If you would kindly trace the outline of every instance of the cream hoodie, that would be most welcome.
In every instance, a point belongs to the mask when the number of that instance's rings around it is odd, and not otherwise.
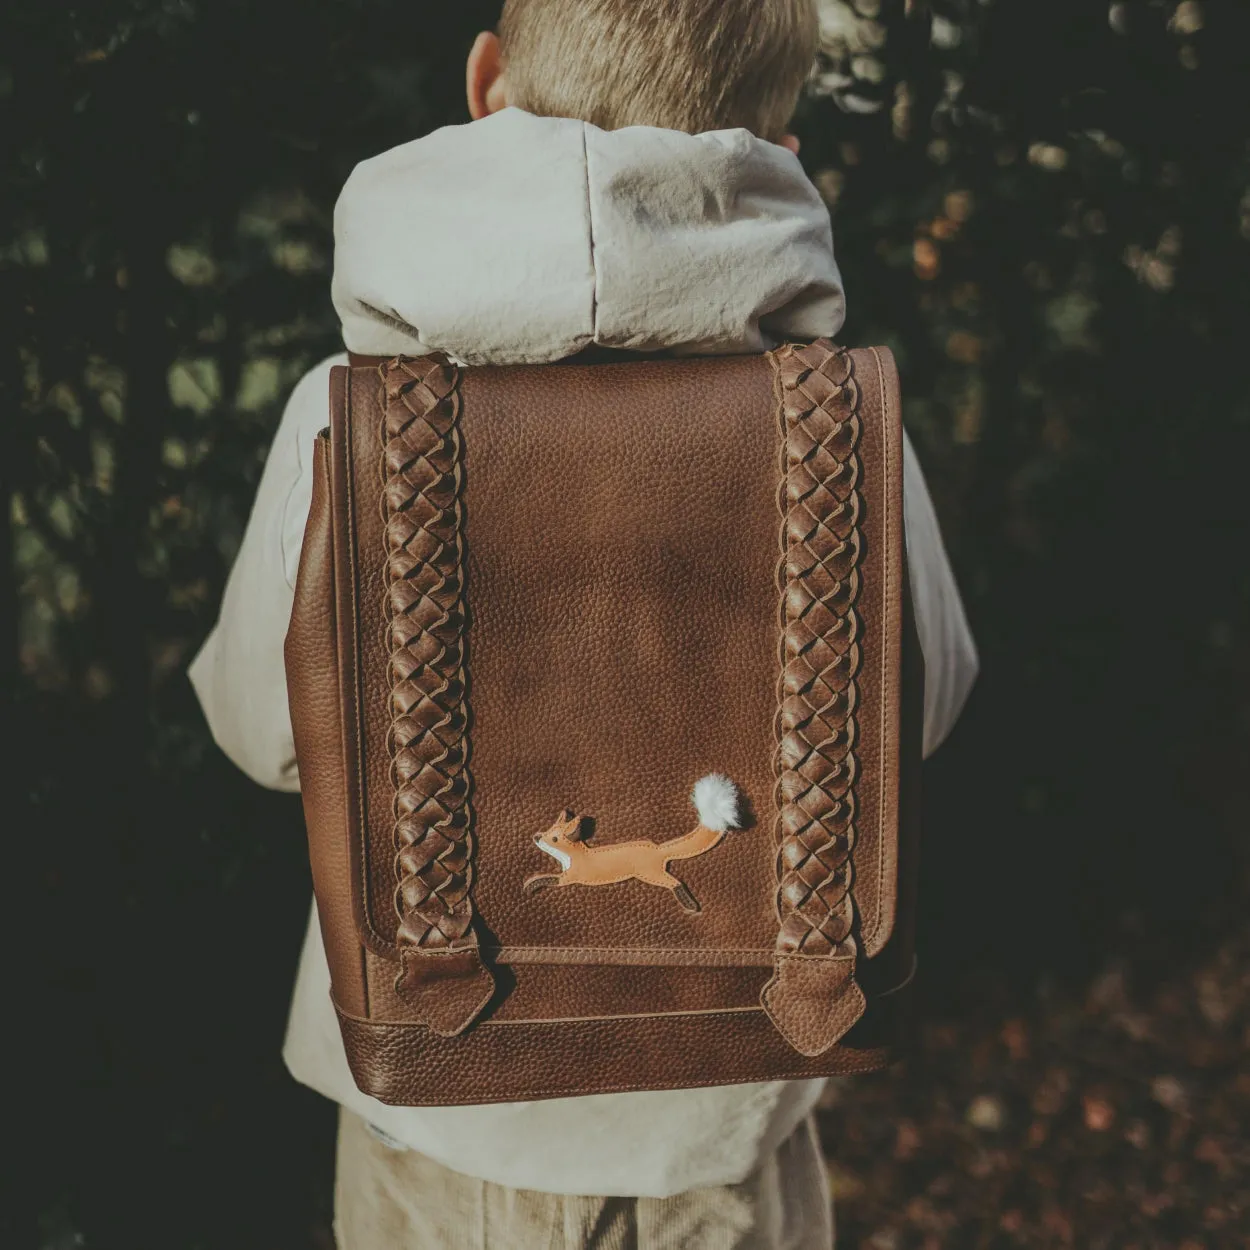
[[[362,163],[349,178],[336,207],[333,294],[348,349],[367,354],[416,354],[440,348],[465,365],[558,360],[589,344],[698,354],[753,352],[783,341],[838,333],[845,303],[826,209],[792,153],[738,130],[695,135],[641,127],[606,132],[578,121],[540,118],[509,108],[483,121],[441,130]],[[657,1197],[742,1179],[814,1107],[823,1082],[801,1081],[457,1108],[396,1108],[362,1095],[350,1076],[329,995],[329,977],[314,906],[296,981],[283,1057],[295,1078],[357,1112],[390,1136],[455,1170],[508,1186],[560,1193]],[[328,375],[341,356],[320,363],[296,386],[282,418],[215,627],[191,667],[191,678],[217,743],[246,773],[265,786],[295,791],[299,785],[286,697],[282,650],[311,492],[311,454],[315,433],[326,424]],[[954,723],[977,671],[976,654],[921,470],[904,443],[905,527],[917,626],[926,663],[924,751],[934,750]]]

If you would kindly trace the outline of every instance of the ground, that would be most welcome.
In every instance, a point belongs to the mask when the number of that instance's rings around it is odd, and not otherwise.
[[[831,1087],[819,1115],[837,1211],[840,1250],[933,1250],[1012,1247],[1140,1250],[1209,1250],[1250,1245],[1250,1060],[1250,925],[1217,948],[1156,979],[1130,956],[1111,959],[1085,992],[1045,985],[1026,1008],[1004,1016],[1002,986],[968,985],[950,1012],[936,1012],[924,1026],[917,1056],[890,1072]]]

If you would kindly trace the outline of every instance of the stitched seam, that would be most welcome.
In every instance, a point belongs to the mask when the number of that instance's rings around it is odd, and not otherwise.
[[[640,947],[558,947],[536,946],[501,946],[482,948],[489,952],[596,954],[688,954],[705,955],[772,954],[774,948],[739,947],[723,948],[688,947],[666,948]],[[824,958],[824,956],[809,956],[813,958]]]
[[[854,963],[856,959],[856,954],[832,954],[810,955],[783,953],[777,953],[776,957],[777,963],[788,962],[817,961],[828,964],[834,964],[846,962]]]
[[[322,461],[322,471],[326,504],[330,512],[331,532],[331,565],[334,590],[335,668],[340,680],[336,681],[338,723],[340,732],[340,754],[346,783],[348,767],[346,744],[342,730],[344,713],[342,702],[342,667],[339,661],[339,627],[337,602],[338,596],[339,572],[334,555],[333,478],[331,462],[333,443],[326,430],[326,443]],[[369,991],[366,962],[365,947],[358,941],[357,960],[365,1012],[369,1014]],[[352,564],[349,558],[347,572],[354,582]],[[345,796],[345,810],[350,810],[350,796]],[[352,857],[353,849],[350,845],[347,849],[348,856]]]
[[[778,514],[778,554],[774,579],[777,609],[777,676],[774,688],[773,740],[774,798],[773,837],[774,845],[773,866],[774,888],[772,892],[773,913],[779,930],[783,922],[781,903],[779,859],[784,838],[782,819],[784,798],[782,790],[781,736],[782,704],[784,693],[786,609],[785,600],[787,586],[786,559],[788,545],[786,489],[787,475],[787,421],[785,407],[785,390],[777,354],[770,351],[769,358],[774,374],[774,399],[776,406],[777,436],[776,461],[778,480],[775,502]]]
[[[572,955],[593,956],[632,955],[640,956],[665,955],[724,956],[751,955],[765,957],[760,963],[739,964],[735,963],[710,964],[701,959],[682,966],[722,968],[731,967],[769,967],[774,956],[797,962],[835,960],[852,956],[820,955],[797,953],[776,956],[775,947],[759,948],[712,948],[690,947],[673,948],[593,947],[556,947],[528,946],[524,947],[482,947],[481,954],[493,956],[500,962],[508,963],[508,956],[549,955]],[[646,964],[645,960],[638,959],[635,966],[666,966]],[[541,964],[541,959],[523,961]],[[436,957],[439,952],[431,952],[431,957]]]
[[[343,423],[343,438],[348,535],[348,566],[351,597],[352,663],[352,697],[354,730],[356,739],[358,824],[361,879],[361,913],[368,934],[378,941],[369,905],[369,871],[364,728],[360,699],[361,674],[360,667],[363,661],[359,646],[358,559],[359,554],[354,495],[354,451],[351,433],[351,420],[353,381],[350,371],[347,381],[347,418]]]
[[[878,872],[876,910],[870,931],[862,936],[864,947],[870,945],[881,926],[885,880],[885,842],[886,836],[885,811],[886,709],[892,705],[894,692],[889,665],[889,640],[883,636],[881,650],[881,682],[883,697],[881,703],[878,769],[879,781],[878,816]],[[876,367],[882,406],[884,487],[882,494],[884,531],[883,624],[893,620],[893,548],[891,542],[888,496],[892,477],[891,442],[889,435],[889,401],[880,357],[876,349],[871,348]]]
[[[728,1015],[763,1012],[763,1007],[758,1005],[654,1012],[621,1013],[617,1014],[506,1020],[498,1019],[483,1023],[482,1027],[512,1027],[520,1025],[547,1024],[562,1024],[601,1021],[666,1018],[695,1016]]]
[[[593,1016],[505,1021],[490,1019],[477,1022],[473,1030],[521,1025],[542,1026],[583,1022],[590,1023],[627,1019],[638,1020],[688,1016],[692,1017],[733,1016],[752,1013],[767,1013],[764,1006],[747,1006],[714,1008],[685,1011],[647,1013],[613,1016]],[[428,1026],[419,1021],[411,1020],[390,1021],[359,1017],[343,1009],[331,993],[330,998],[337,1015],[342,1020],[368,1030],[396,1029],[428,1031]],[[637,1089],[636,1083],[621,1087]],[[679,1083],[677,1088],[689,1088],[689,1086]],[[719,1083],[739,1083],[733,1081]]]

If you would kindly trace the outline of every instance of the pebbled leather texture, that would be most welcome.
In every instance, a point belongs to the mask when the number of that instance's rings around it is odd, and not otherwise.
[[[844,1037],[865,1012],[868,1001],[855,978],[857,957],[852,953],[844,955],[796,957],[781,954],[777,959],[775,972],[762,993],[764,1007],[781,1034],[802,1054],[811,1057],[822,1055]]]
[[[296,599],[284,646],[289,704],[298,757],[309,765],[300,783],[309,839],[310,861],[333,993],[347,1009],[363,1014],[368,1008],[362,973],[363,953],[357,938],[353,914],[348,780],[343,767],[344,749],[339,665],[334,662],[337,644],[334,612],[335,576],[328,435],[322,432],[314,443],[312,499],[298,573]],[[330,403],[341,410],[345,400],[340,373]]]
[[[302,779],[332,774],[338,805],[306,803],[311,851],[328,867],[316,883],[348,1056],[360,1088],[388,1102],[448,1104],[809,1076],[879,1068],[898,1052],[910,991],[889,992],[911,976],[915,840],[900,844],[901,794],[915,779],[919,701],[914,633],[903,630],[901,435],[896,377],[886,351],[842,351],[824,342],[756,357],[633,360],[600,355],[549,366],[457,369],[442,358],[358,361],[334,374],[327,507],[310,518],[307,546],[333,552],[301,578],[292,630],[309,643],[288,651],[292,687],[337,688],[338,743],[297,729]],[[710,851],[672,864],[684,892],[629,878],[525,891],[526,881],[560,867],[535,841],[566,809],[589,815],[577,832],[593,848],[683,838],[697,822],[690,787],[707,773],[724,773],[740,793],[744,819]],[[858,513],[830,464],[844,459],[854,409]],[[553,1047],[579,1061],[536,1076]],[[840,719],[837,690],[855,692]]]
[[[792,1047],[758,1009],[713,1011],[683,1016],[648,1015],[629,1018],[557,1019],[527,1024],[482,1023],[449,1043],[418,1026],[374,1023],[338,1012],[350,1065],[357,1086],[372,1096],[394,1105],[453,1105],[575,1096],[586,1094],[744,1083],[766,1079],[799,1079],[879,1070],[898,1056],[893,1044],[909,1006],[904,996],[882,1000],[876,1030],[813,1060]]]

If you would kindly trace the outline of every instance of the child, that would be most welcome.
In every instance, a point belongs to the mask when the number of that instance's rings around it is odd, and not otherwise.
[[[363,163],[352,175],[337,205],[333,294],[349,349],[378,356],[444,350],[464,365],[553,361],[592,345],[693,354],[756,352],[785,340],[837,334],[845,309],[827,213],[801,168],[786,126],[818,47],[813,0],[507,0],[498,34],[479,35],[468,60],[469,126],[450,127]],[[335,1227],[342,1250],[406,1247],[830,1247],[831,1211],[811,1115],[823,1083],[814,1081],[601,1096],[526,1104],[422,1109],[385,1106],[358,1092],[349,1074],[328,992],[328,973],[315,914],[308,928],[284,1054],[294,1076],[342,1105]],[[190,674],[222,749],[261,784],[295,791],[298,782],[284,683],[282,647],[309,500],[312,439],[326,422],[328,374],[339,356],[318,365],[295,389],[278,432],[218,621]],[[926,664],[925,750],[932,751],[952,726],[976,671],[975,653],[920,469],[906,447],[905,506],[913,597]]]

